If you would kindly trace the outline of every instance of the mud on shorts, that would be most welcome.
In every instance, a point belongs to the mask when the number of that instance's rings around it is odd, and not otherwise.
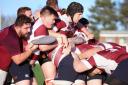
[[[27,61],[23,62],[23,63],[18,65],[13,62],[10,67],[9,70],[9,72],[13,78],[15,83],[23,80],[30,80],[33,76],[32,68],[31,67],[28,61]]]

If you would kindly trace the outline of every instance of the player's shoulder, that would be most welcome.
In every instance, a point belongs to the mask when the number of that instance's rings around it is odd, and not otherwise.
[[[14,26],[12,25],[10,26],[9,26],[5,28],[4,27],[1,31],[0,29],[0,38],[1,36],[0,40],[4,40],[3,39],[10,36],[9,34],[13,35],[12,34],[13,32],[9,30],[13,30],[11,28]]]
[[[42,25],[39,26],[34,32],[34,36],[43,35],[48,35],[48,31],[46,27],[42,24]]]

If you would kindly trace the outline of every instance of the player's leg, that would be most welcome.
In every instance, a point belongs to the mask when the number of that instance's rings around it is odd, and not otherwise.
[[[87,79],[87,73],[85,72],[81,73],[78,74],[80,75],[78,75],[76,80],[75,81],[73,85],[86,85]]]
[[[52,61],[47,61],[49,62],[45,62],[45,63],[41,65],[41,68],[43,72],[45,79],[45,81],[46,85],[52,85],[52,83],[55,77],[56,73],[56,68],[54,64],[53,65]]]
[[[41,68],[43,72],[45,79],[45,84],[48,85],[52,85],[54,79],[56,74],[56,68],[52,61],[50,61],[45,53],[44,54],[40,54],[42,55],[40,56],[38,61],[39,61],[40,66],[41,64]]]
[[[33,79],[33,73],[31,67],[32,66],[30,66],[28,61],[26,61],[22,63],[19,65],[14,64],[16,63],[12,63],[9,69],[9,71],[14,80],[15,84],[18,85],[30,85],[31,81],[30,81],[32,77]]]
[[[71,54],[70,54],[66,56],[61,60],[61,63],[60,61],[59,65],[57,69],[57,74],[55,79],[55,83],[59,83],[57,82],[61,83],[58,85],[64,85],[63,83],[67,83],[65,85],[70,85],[74,83],[72,82],[75,82],[76,78],[77,78],[78,74],[74,69],[73,64],[73,58]]]
[[[0,85],[3,85],[6,79],[7,73],[7,72],[0,69]]]
[[[128,73],[127,75],[128,70],[127,65],[128,67],[128,59],[126,59],[121,62],[119,64],[115,70],[110,77],[110,78],[107,79],[107,83],[110,85],[128,85]]]
[[[87,85],[102,85],[102,83],[106,80],[107,74],[96,68],[92,69],[88,71],[87,81]]]
[[[32,83],[29,85],[38,85],[37,82],[36,78],[34,76],[33,78],[31,78],[30,82]]]

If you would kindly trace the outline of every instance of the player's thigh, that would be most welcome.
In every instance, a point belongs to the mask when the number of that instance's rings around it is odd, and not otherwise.
[[[9,72],[13,78],[15,83],[17,83],[21,81],[24,82],[22,81],[26,80],[26,82],[31,80],[32,77],[33,79],[33,74],[31,66],[27,63],[24,63],[20,65],[16,65],[15,63],[12,63],[9,69]]]
[[[15,85],[30,85],[30,80],[22,80],[20,81],[15,83]]]
[[[6,71],[0,70],[0,85],[3,85],[6,79],[7,73]]]

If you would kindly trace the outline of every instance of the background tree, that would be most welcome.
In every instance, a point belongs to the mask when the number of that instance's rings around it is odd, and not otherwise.
[[[118,10],[116,10],[116,6],[115,2],[112,2],[112,0],[96,0],[95,3],[95,5],[89,9],[91,13],[91,16],[90,14],[89,18],[91,24],[90,28],[96,33],[97,37],[98,37],[99,30],[116,30],[117,29],[116,24],[118,19],[116,11]]]
[[[122,25],[125,29],[126,30],[128,30],[128,0],[124,0],[120,5],[120,21]]]

